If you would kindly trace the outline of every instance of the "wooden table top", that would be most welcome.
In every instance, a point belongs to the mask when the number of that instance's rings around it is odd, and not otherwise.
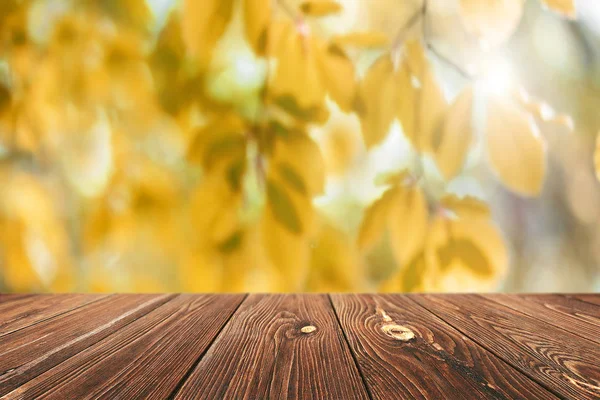
[[[478,399],[600,399],[600,294],[566,295],[429,295],[311,294],[265,295],[261,294],[199,295],[71,295],[0,295],[0,396],[9,399],[151,398],[256,399],[274,398],[357,399],[469,398]]]

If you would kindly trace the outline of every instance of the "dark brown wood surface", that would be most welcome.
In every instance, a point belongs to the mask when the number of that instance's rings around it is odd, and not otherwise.
[[[288,398],[317,399],[329,398],[340,399],[368,399],[367,393],[344,339],[327,295],[251,295],[237,312],[236,317],[223,331],[192,373],[177,395],[176,399],[190,399],[194,398],[211,399],[229,398],[236,399]]]
[[[582,399],[598,399],[600,395],[600,346],[560,328],[511,309],[483,296],[475,295],[452,296],[448,295],[424,295],[415,298],[417,302],[456,328],[524,374],[562,397]]]
[[[565,329],[570,332],[600,344],[600,307],[576,299],[558,295],[524,295],[517,298],[513,296],[504,294],[486,295],[485,296],[517,311],[539,319],[549,324]]]
[[[351,348],[358,360],[362,372],[374,398],[389,399],[389,393],[396,393],[403,398],[443,398],[453,393],[457,399],[463,392],[479,398],[508,398],[551,399],[556,397],[509,366],[416,303],[407,295],[332,295],[333,303]],[[415,339],[404,341],[395,337],[394,326],[406,327],[415,334]]]
[[[37,296],[7,295],[4,299],[0,299],[0,337],[7,334],[37,323],[44,320],[49,319],[103,298],[106,295],[93,295],[75,294],[73,295],[61,294],[55,295],[35,295]]]
[[[548,295],[376,295],[372,294],[254,295],[0,295],[0,397],[8,399],[74,398],[139,399],[264,399],[268,398],[363,399],[483,399],[600,399],[600,294]]]

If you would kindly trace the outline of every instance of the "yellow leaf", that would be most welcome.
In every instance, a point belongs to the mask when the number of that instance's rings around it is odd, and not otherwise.
[[[413,77],[411,74],[411,69],[405,60],[399,67],[394,76],[393,85],[397,93],[395,94],[396,112],[396,116],[401,123],[404,135],[410,140],[413,145],[417,145],[418,129],[418,124],[421,118],[418,116],[421,90],[417,88],[413,85]]]
[[[245,170],[246,145],[245,128],[243,121],[236,115],[230,114],[217,116],[195,132],[193,140],[189,147],[187,156],[189,161],[193,163],[200,163],[206,172],[215,171],[219,171],[227,176],[232,188],[239,188],[241,178]]]
[[[435,268],[433,273],[437,282],[429,282],[429,290],[457,291],[474,290],[481,288],[491,289],[507,270],[508,262],[508,257],[502,237],[497,229],[488,221],[484,219],[467,219],[449,220],[438,216],[431,226],[426,249],[427,262]],[[478,286],[471,287],[475,281]]]
[[[221,253],[227,254],[232,252],[238,249],[242,243],[244,239],[244,231],[238,229],[228,237],[219,244],[218,249]]]
[[[325,98],[325,87],[322,83],[317,60],[318,45],[317,38],[298,32],[295,25],[288,23],[280,30],[279,37],[273,38],[275,50],[274,56],[277,60],[277,67],[270,89],[275,97],[290,97],[300,109],[308,109],[321,106]]]
[[[354,291],[359,290],[365,279],[360,263],[360,258],[357,253],[356,248],[345,234],[328,222],[323,221],[315,239],[313,240],[314,244],[311,249],[310,272],[308,277],[307,286],[307,291],[322,292],[333,291],[337,292],[344,291]]]
[[[275,163],[280,165],[282,163],[297,176],[302,183],[306,195],[313,196],[322,193],[324,189],[325,181],[324,162],[318,146],[311,138],[300,132],[290,131],[287,138],[278,138],[275,145],[275,150],[273,159]],[[289,170],[286,174],[280,168],[279,173],[283,172],[283,176],[287,181],[299,179],[292,178]],[[298,182],[291,184],[298,188]]]
[[[346,34],[334,36],[331,41],[339,46],[349,46],[363,49],[380,48],[386,48],[390,43],[389,38],[384,34],[380,32],[354,32]]]
[[[69,238],[64,219],[60,214],[56,203],[49,188],[36,176],[2,165],[0,169],[0,179],[2,186],[0,200],[0,244],[2,265],[0,269],[0,276],[6,288],[10,291],[32,291],[39,292],[44,290],[65,291],[72,290],[74,273]]]
[[[156,96],[164,109],[171,114],[175,115],[185,107],[195,96],[196,92],[200,89],[199,85],[194,85],[193,91],[190,87],[192,78],[186,74],[180,74],[183,68],[186,51],[186,46],[183,40],[180,14],[172,13],[171,14],[159,35],[153,50],[149,57],[149,65],[151,69],[156,92]]]
[[[212,241],[222,251],[226,251],[234,247],[239,239],[235,237],[240,233],[238,229],[240,223],[238,213],[238,209],[241,204],[241,198],[238,196],[233,196],[223,200],[219,212],[214,216],[209,230]]]
[[[391,206],[395,200],[398,194],[398,188],[395,187],[388,190],[366,210],[361,224],[358,236],[357,244],[360,250],[367,251],[375,245],[382,237],[386,229],[386,224]]]
[[[296,98],[290,95],[281,95],[274,99],[275,104],[287,113],[303,122],[311,122],[319,124],[325,123],[329,117],[329,112],[323,103],[305,107],[300,106],[297,101]]]
[[[190,218],[193,223],[194,228],[202,234],[197,238],[203,245],[209,248],[221,246],[225,242],[238,230],[240,223],[239,221],[238,210],[241,204],[242,198],[241,194],[233,192],[230,186],[227,182],[221,175],[211,173],[204,176],[202,181],[192,194],[190,201]]]
[[[284,291],[298,292],[304,290],[309,269],[310,255],[309,239],[306,234],[297,234],[292,232],[285,226],[271,213],[266,213],[261,221],[260,229],[262,244],[266,251],[266,256],[272,265],[275,271],[282,275],[283,280],[281,284]],[[271,272],[268,276],[271,280],[274,274]]]
[[[413,75],[419,79],[421,79],[422,75],[426,68],[428,68],[428,64],[423,46],[420,41],[416,40],[410,40],[405,43],[404,52],[405,62],[408,67],[409,73]]]
[[[102,0],[98,2],[104,9],[116,22],[120,22],[124,24],[128,24],[140,30],[149,30],[152,16],[152,12],[145,0]]]
[[[439,129],[443,117],[448,107],[448,105],[442,89],[439,84],[431,68],[428,66],[424,69],[421,81],[421,88],[419,98],[419,117],[418,136],[416,141],[418,149],[422,151],[432,151],[432,142],[435,134]]]
[[[276,165],[276,168],[282,179],[290,186],[295,190],[304,195],[307,195],[307,191],[306,186],[302,177],[295,170],[291,165],[285,162],[281,162]]]
[[[390,241],[391,247],[398,265],[403,266],[420,250],[422,249],[427,231],[428,221],[428,205],[424,194],[420,188],[415,186],[398,187],[398,192],[391,204],[387,217],[388,227],[390,235]]]
[[[343,50],[334,44],[331,44],[319,52],[319,65],[323,82],[330,96],[340,107],[344,112],[350,112],[352,108],[355,98],[356,88],[356,83],[354,67],[352,63]]]
[[[275,219],[291,232],[295,234],[301,234],[303,229],[302,222],[293,202],[285,188],[272,180],[267,181],[267,194],[269,207]]]
[[[473,100],[473,94],[472,89],[470,86],[460,94],[449,108],[444,116],[441,124],[433,138],[432,145],[436,162],[441,172],[446,179],[451,179],[459,173],[465,161],[470,146],[473,140],[472,114]]]
[[[302,290],[301,287],[292,287],[296,283],[302,284],[306,270],[306,258],[300,256],[304,242],[302,238],[290,233],[267,213],[258,226],[252,226],[243,232],[243,239],[239,247],[224,258],[223,272],[224,276],[222,290],[230,292],[257,292],[279,292],[287,290]],[[286,252],[296,255],[297,257],[285,257]],[[299,273],[295,276],[289,276],[287,272]]]
[[[302,3],[300,7],[302,12],[307,15],[319,17],[339,13],[342,9],[341,5],[337,1],[323,0],[307,0]]]
[[[542,190],[546,168],[545,154],[546,150],[546,144],[532,118],[507,100],[499,98],[493,98],[488,101],[487,110],[486,132],[487,138],[487,149],[491,165],[503,184],[516,193],[526,196],[535,196]]]
[[[410,171],[407,169],[403,169],[403,170],[378,174],[375,179],[375,186],[399,185],[397,184],[403,185],[409,182],[412,178]]]
[[[566,17],[574,19],[577,13],[576,7],[575,0],[542,0],[542,2],[545,6],[553,11],[558,13]]]
[[[404,134],[418,150],[425,150],[429,148],[426,137],[430,137],[430,133],[425,134],[430,128],[438,123],[441,100],[445,101],[442,93],[429,67],[423,47],[419,41],[411,40],[404,45],[404,58],[395,73],[394,85],[397,91],[395,102],[397,106],[396,115],[401,124]],[[426,103],[431,100],[431,104]]]
[[[0,82],[0,118],[4,113],[4,112],[10,109],[11,103],[11,94],[8,88],[6,87]]]
[[[496,46],[504,42],[514,32],[520,21],[523,11],[523,0],[460,0],[460,15],[467,32],[474,35],[483,43],[489,46]]]
[[[365,77],[359,84],[358,102],[355,107],[360,118],[363,137],[367,148],[371,147],[384,140],[388,133],[392,122],[396,115],[396,110],[397,90],[395,82],[395,78],[394,67],[389,54],[387,53],[381,56],[368,70]]]
[[[600,133],[599,133],[596,140],[596,148],[594,156],[595,169],[596,173],[596,177],[600,180]]]
[[[264,55],[267,47],[268,34],[267,30],[269,26],[272,11],[271,6],[271,0],[244,0],[243,6],[244,8],[244,14],[245,32],[249,43],[256,53],[260,55]]]
[[[360,122],[355,114],[340,114],[330,119],[322,128],[318,128],[315,136],[319,140],[323,153],[327,173],[333,175],[342,175],[353,165],[361,151],[362,142],[360,126]]]
[[[216,44],[226,29],[231,19],[233,11],[234,0],[185,0],[183,8],[183,15],[182,28],[184,41],[191,54],[196,57],[201,66],[208,65],[213,50]]]
[[[379,289],[383,292],[419,292],[424,290],[424,283],[425,277],[428,271],[424,252],[420,252],[410,261],[406,267],[401,269],[383,282]]]
[[[472,196],[459,197],[453,194],[449,194],[440,199],[440,206],[446,210],[454,213],[459,218],[464,218],[475,219],[480,218],[489,219],[491,215],[490,213],[489,206],[481,200]]]

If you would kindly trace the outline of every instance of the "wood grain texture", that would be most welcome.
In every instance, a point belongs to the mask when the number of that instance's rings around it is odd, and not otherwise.
[[[600,395],[600,349],[596,344],[583,339],[578,336],[529,316],[519,313],[482,296],[472,295],[423,295],[413,297],[417,302],[434,313],[469,337],[545,387],[566,398],[589,399],[598,399]]]
[[[0,308],[5,304],[28,297],[32,297],[36,295],[35,294],[29,293],[0,293]]]
[[[483,295],[484,296],[517,311],[524,313],[541,321],[561,328],[593,342],[600,344],[600,307],[574,298],[570,298],[562,295],[521,295],[517,297],[504,294]]]
[[[101,299],[106,295],[66,294],[58,294],[54,295],[4,296],[0,297],[0,337],[23,328],[43,321]]]
[[[0,337],[0,396],[7,393],[86,348],[118,330],[129,323],[153,310],[173,297],[166,295],[133,295],[129,296],[113,295],[53,318]]]
[[[575,294],[571,295],[568,295],[568,297],[574,298],[585,302],[599,306],[600,306],[600,294]]]
[[[244,298],[244,295],[180,295],[115,333],[35,378],[7,395],[5,399],[52,399],[83,398],[163,399],[169,396],[203,353]]]
[[[368,399],[360,376],[345,342],[327,295],[250,295],[229,322],[177,394],[176,399],[264,399],[268,398],[309,399]]]
[[[433,315],[415,303],[406,295],[331,295],[333,304],[352,350],[358,362],[372,398],[387,399],[392,393],[395,398],[411,399],[432,398],[499,398],[554,399],[553,395]],[[415,337],[406,341],[400,340],[389,334],[386,327],[394,325],[404,326],[414,333]]]
[[[561,295],[286,295],[222,295],[122,295],[96,296],[80,295],[0,295],[0,326],[5,329],[0,338],[0,397],[9,399],[120,398],[186,398],[319,398],[351,399],[382,398],[466,398],[507,399],[600,398],[600,359],[598,295],[577,294]]]

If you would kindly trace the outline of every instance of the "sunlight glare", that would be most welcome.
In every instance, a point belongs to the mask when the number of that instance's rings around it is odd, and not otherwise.
[[[486,93],[496,95],[504,95],[509,92],[513,83],[512,75],[513,77],[511,66],[504,60],[494,60],[485,64],[483,75],[480,80],[480,84]]]

